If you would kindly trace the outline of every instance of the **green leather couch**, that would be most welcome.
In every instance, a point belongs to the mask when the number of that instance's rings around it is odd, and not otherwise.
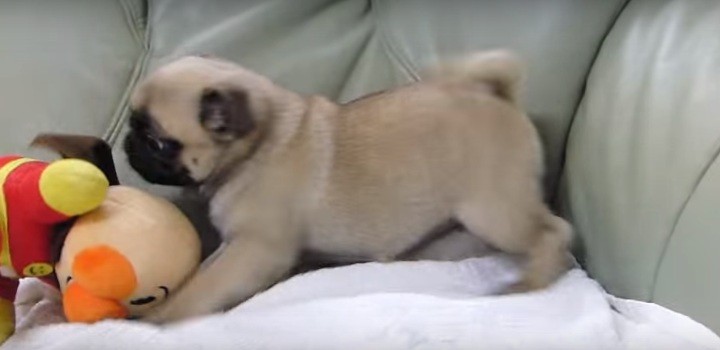
[[[720,225],[720,62],[720,2],[713,0],[472,0],[248,0],[244,1],[148,0],[0,0],[0,152],[49,156],[25,149],[36,132],[49,131],[101,135],[115,144],[122,181],[174,197],[175,190],[149,186],[130,171],[118,147],[126,126],[128,93],[144,74],[168,58],[188,53],[211,53],[232,59],[269,76],[285,86],[306,93],[322,93],[344,102],[363,94],[417,79],[419,69],[440,59],[476,50],[503,47],[518,51],[530,63],[525,105],[541,132],[547,151],[547,197],[574,223],[578,234],[578,255],[594,278],[616,295],[659,303],[720,331]]]

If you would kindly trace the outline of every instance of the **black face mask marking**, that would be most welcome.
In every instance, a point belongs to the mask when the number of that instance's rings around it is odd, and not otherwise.
[[[147,181],[155,184],[177,186],[191,186],[197,184],[189,175],[188,171],[178,160],[184,146],[180,142],[160,135],[152,124],[150,117],[144,111],[134,111],[130,119],[130,132],[125,139],[123,146],[131,166],[137,172]]]

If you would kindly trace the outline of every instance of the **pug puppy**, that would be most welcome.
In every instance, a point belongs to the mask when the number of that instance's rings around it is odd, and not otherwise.
[[[411,250],[448,222],[459,223],[476,238],[504,251],[526,257],[522,279],[510,289],[523,292],[548,286],[566,270],[571,229],[567,222],[553,214],[543,202],[541,179],[543,171],[541,146],[536,130],[519,105],[518,96],[523,66],[513,53],[496,51],[480,53],[435,67],[423,81],[367,96],[346,104],[337,104],[321,96],[302,96],[236,64],[218,58],[191,56],[180,58],[157,69],[139,85],[131,98],[131,129],[124,144],[131,166],[151,183],[199,187],[210,200],[210,219],[221,233],[224,244],[173,297],[147,319],[160,323],[211,313],[239,303],[280,280],[294,266],[303,250],[364,260],[390,261]]]

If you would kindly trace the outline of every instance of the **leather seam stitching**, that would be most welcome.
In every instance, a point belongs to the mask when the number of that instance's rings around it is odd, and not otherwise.
[[[132,91],[146,71],[150,56],[151,48],[151,26],[149,18],[151,17],[151,8],[146,0],[144,3],[147,9],[144,29],[141,43],[142,50],[134,65],[125,89],[122,94],[119,103],[113,113],[109,127],[103,137],[111,146],[114,146],[129,112],[129,107],[128,103]],[[126,18],[132,31],[138,33],[137,28],[136,14],[132,11],[127,9],[128,6],[126,1],[121,0],[121,3],[126,10],[125,13],[128,18]],[[137,40],[142,38],[138,37]]]
[[[364,55],[367,51],[367,49],[374,35],[372,28],[357,50],[357,54],[350,65],[350,68],[343,78],[342,83],[340,88],[336,94],[336,99],[344,95],[346,92],[350,80],[357,70],[360,63]]]
[[[583,82],[579,96],[575,104],[571,118],[564,134],[562,152],[558,172],[558,176],[557,181],[554,185],[552,191],[550,192],[552,196],[550,202],[553,207],[558,208],[560,199],[560,191],[562,184],[565,179],[565,175],[568,147],[573,128],[578,117],[578,115],[585,99],[588,88],[588,82],[600,54],[608,37],[615,27],[622,14],[632,0],[626,0],[618,9],[618,10],[598,44],[586,73],[584,77]]]
[[[387,54],[391,61],[393,61],[399,66],[401,71],[405,74],[406,78],[416,81],[420,80],[419,76],[416,72],[414,65],[399,52],[395,48],[392,44],[392,39],[388,37],[384,24],[377,18],[376,11],[371,11],[380,43],[385,48],[384,52]],[[383,5],[377,5],[379,1],[377,0],[369,0],[373,9]]]
[[[128,25],[130,31],[133,37],[137,44],[142,45],[143,41],[143,36],[142,32],[138,30],[138,23],[137,18],[140,16],[135,12],[135,7],[130,4],[130,0],[119,0],[119,2],[124,11],[125,19]]]
[[[663,244],[661,252],[657,260],[653,277],[649,301],[653,302],[656,295],[656,289],[662,264],[669,248],[669,246],[675,234],[680,221],[684,214],[685,210],[697,191],[697,190],[712,166],[715,164],[720,156],[720,145],[716,145],[715,149],[711,158],[703,168],[684,201],[683,202],[673,222],[672,228],[665,238]]]

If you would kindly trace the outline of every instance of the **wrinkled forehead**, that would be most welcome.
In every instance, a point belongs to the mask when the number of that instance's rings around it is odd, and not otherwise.
[[[169,136],[182,137],[183,130],[191,127],[196,120],[196,117],[199,112],[198,95],[200,94],[191,87],[169,87],[167,88],[153,89],[152,94],[146,95],[143,99],[135,101],[131,106],[130,124],[133,129],[147,131],[162,136]]]
[[[184,101],[179,101],[175,103],[153,103],[145,109],[133,112],[132,118],[137,118],[141,120],[135,122],[144,126],[144,131],[159,137],[171,138],[183,143],[186,147],[195,144],[204,144],[209,142],[208,136],[204,131],[200,122],[199,112],[200,113],[199,103],[187,103]]]
[[[200,98],[203,90],[222,78],[223,72],[217,68],[211,60],[197,57],[181,59],[160,68],[147,77],[136,89],[131,98],[130,105],[134,118],[144,118],[148,127],[156,132],[183,140],[191,140],[201,136],[199,128],[192,127],[200,125],[198,118]]]
[[[157,103],[169,103],[178,100],[186,99],[190,96],[198,95],[204,87],[210,86],[238,68],[238,66],[230,62],[218,59],[195,56],[186,56],[160,67],[150,74],[136,89],[131,97],[130,104],[133,109],[146,109],[151,105]]]

